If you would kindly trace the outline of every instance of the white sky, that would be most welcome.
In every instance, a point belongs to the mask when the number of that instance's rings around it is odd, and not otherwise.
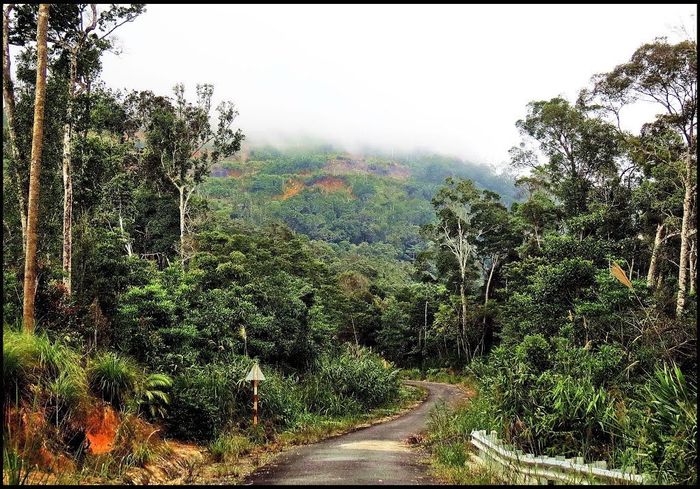
[[[113,88],[146,89],[169,96],[174,83],[183,82],[193,98],[195,83],[214,83],[216,100],[232,99],[241,113],[237,122],[251,142],[265,140],[273,142],[307,135],[349,146],[367,144],[396,149],[423,148],[501,167],[508,159],[507,150],[520,141],[514,121],[524,117],[528,101],[563,95],[573,100],[594,73],[607,71],[627,60],[639,45],[663,34],[676,41],[675,26],[695,24],[697,5],[172,5],[147,5],[147,13],[116,31],[123,54],[106,54],[102,78]],[[629,129],[640,126],[643,111],[631,109],[627,116]]]

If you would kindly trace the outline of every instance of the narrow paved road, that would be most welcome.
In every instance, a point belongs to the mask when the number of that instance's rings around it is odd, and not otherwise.
[[[416,385],[422,385],[429,389],[429,396],[419,407],[396,419],[311,445],[295,447],[269,464],[260,468],[245,480],[243,484],[350,484],[354,485],[373,484],[436,484],[427,474],[427,465],[421,462],[421,455],[417,448],[411,448],[403,442],[408,437],[425,429],[430,409],[441,400],[449,403],[464,397],[464,393],[453,385],[428,382],[407,382]]]

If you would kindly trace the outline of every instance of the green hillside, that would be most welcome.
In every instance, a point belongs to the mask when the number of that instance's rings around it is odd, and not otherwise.
[[[406,258],[414,255],[416,247],[420,242],[419,227],[431,221],[435,214],[429,201],[447,176],[470,177],[479,187],[499,193],[507,207],[517,198],[511,178],[497,174],[489,167],[467,163],[454,158],[428,154],[408,154],[392,157],[380,154],[350,154],[327,147],[283,150],[269,147],[253,148],[237,160],[227,161],[213,169],[211,176],[202,187],[202,194],[209,198],[212,209],[234,218],[248,219],[258,223],[274,220],[282,221],[294,230],[310,237],[334,243],[387,243],[396,247],[398,256]]]

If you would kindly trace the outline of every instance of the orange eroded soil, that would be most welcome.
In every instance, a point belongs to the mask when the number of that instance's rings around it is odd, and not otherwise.
[[[89,442],[88,449],[90,453],[97,455],[109,452],[113,447],[113,445],[119,423],[119,419],[117,413],[109,406],[104,406],[96,409],[88,418],[86,437]]]
[[[337,192],[342,191],[351,194],[353,190],[343,180],[335,177],[325,176],[315,181],[312,186],[317,187],[324,192]]]
[[[282,195],[277,198],[280,200],[286,200],[298,194],[302,191],[304,187],[304,183],[300,181],[296,180],[291,180],[286,183],[284,191]]]

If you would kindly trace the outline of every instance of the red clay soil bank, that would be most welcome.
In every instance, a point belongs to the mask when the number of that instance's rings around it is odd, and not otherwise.
[[[113,445],[119,423],[119,419],[117,413],[109,406],[103,406],[98,408],[89,415],[87,424],[86,437],[89,442],[88,451],[93,454],[97,455],[109,452],[113,447]]]

